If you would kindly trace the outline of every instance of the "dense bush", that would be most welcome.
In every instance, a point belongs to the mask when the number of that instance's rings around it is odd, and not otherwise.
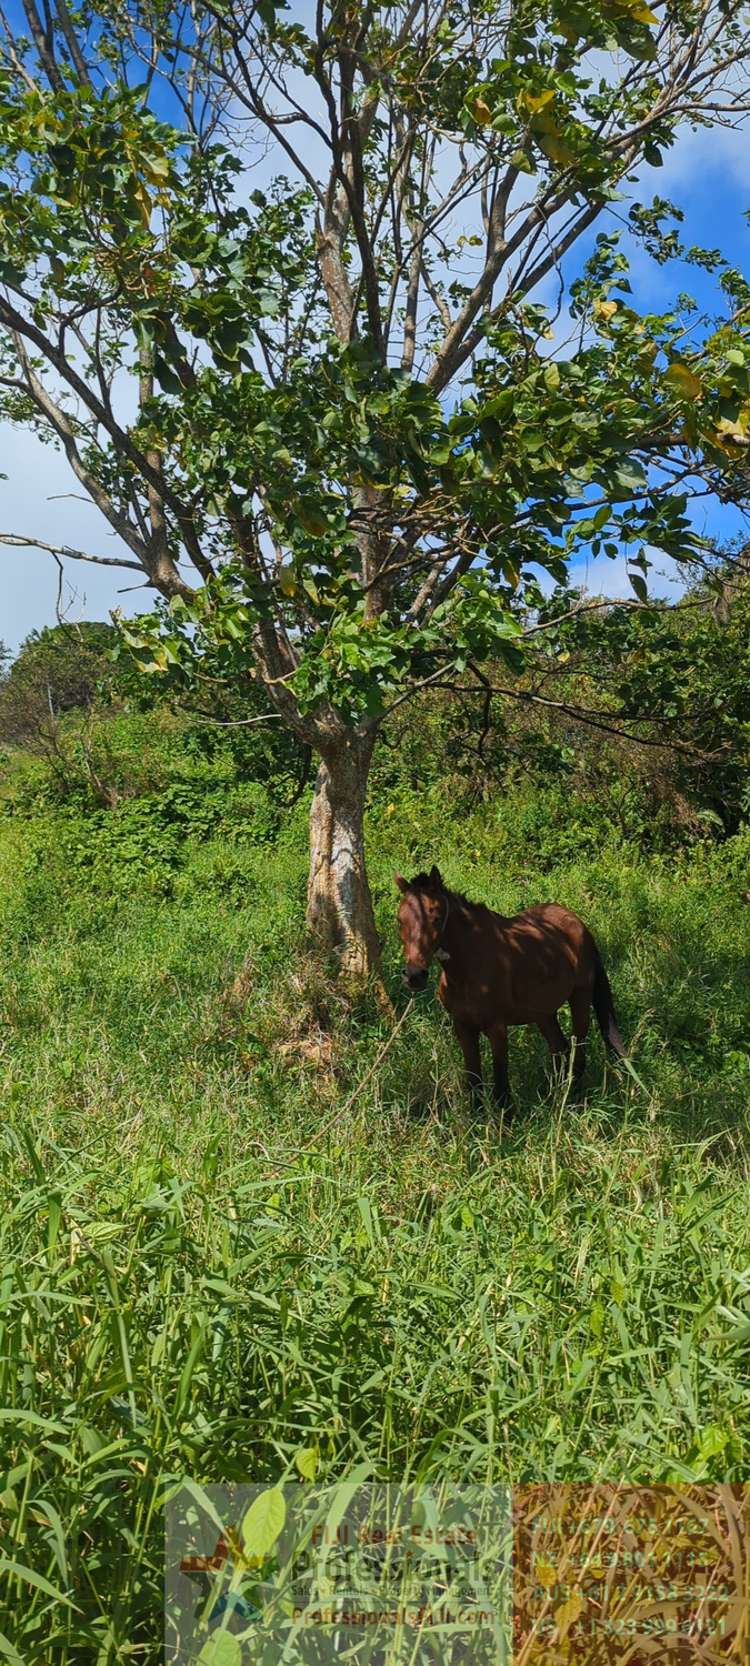
[[[394,715],[374,765],[373,796],[376,800],[405,786],[424,791],[434,787],[462,806],[491,801],[500,793],[513,793],[514,802],[536,802],[525,814],[531,840],[536,820],[553,859],[579,829],[584,845],[609,827],[649,849],[675,849],[688,842],[737,832],[750,811],[750,582],[731,573],[721,588],[701,580],[677,606],[654,609],[617,605],[601,607],[576,592],[556,591],[541,608],[538,622],[549,634],[543,676],[537,663],[534,679],[510,676],[506,668],[484,667],[488,683],[506,688],[505,695],[432,693]]]

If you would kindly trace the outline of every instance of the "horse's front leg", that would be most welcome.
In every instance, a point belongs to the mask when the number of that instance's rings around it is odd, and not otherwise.
[[[499,1108],[503,1109],[508,1117],[513,1114],[514,1106],[510,1090],[508,1071],[508,1033],[506,1024],[498,1022],[488,1031],[493,1061],[493,1081],[495,1101]]]
[[[478,1109],[481,1103],[482,1091],[482,1078],[479,1030],[453,1017],[454,1031],[463,1055],[465,1068],[465,1084],[474,1110]]]

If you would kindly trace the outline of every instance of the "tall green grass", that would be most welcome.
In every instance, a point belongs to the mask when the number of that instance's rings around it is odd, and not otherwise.
[[[375,1476],[466,1479],[744,1479],[750,1450],[749,984],[750,912],[739,900],[748,840],[678,859],[647,859],[606,831],[587,847],[550,807],[487,806],[447,829],[445,807],[402,795],[373,809],[369,840],[388,980],[401,1004],[391,871],[438,859],[449,882],[507,911],[551,895],[580,911],[595,931],[611,974],[619,1016],[648,1094],[607,1065],[595,1039],[583,1098],[548,1087],[542,1041],[529,1031],[512,1036],[511,1072],[523,1115],[502,1139],[492,1111],[472,1120],[461,1093],[458,1056],[445,1020],[430,996],[415,1005],[369,1080],[389,1027],[367,1004],[348,1014],[299,937],[306,864],[302,808],[288,819],[276,844],[263,830],[182,838],[166,864],[141,869],[106,826],[56,814],[1,825],[0,1039],[3,1086],[0,1174],[0,1659],[71,1666],[161,1659],[162,1500],[173,1479],[276,1478],[300,1447],[317,1446],[323,1478],[366,1460]]]

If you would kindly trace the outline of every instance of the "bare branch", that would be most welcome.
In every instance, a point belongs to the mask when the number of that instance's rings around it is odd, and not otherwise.
[[[66,545],[52,545],[37,537],[28,537],[12,534],[0,534],[0,544],[22,548],[37,548],[47,552],[58,558],[75,560],[118,569],[128,569],[143,573],[142,564],[123,557],[110,557],[88,553]]]

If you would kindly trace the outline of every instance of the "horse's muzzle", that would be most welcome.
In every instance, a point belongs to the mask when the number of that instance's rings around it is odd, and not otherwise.
[[[426,969],[414,969],[406,968],[403,973],[403,981],[412,993],[418,993],[422,991],[427,987],[428,979],[428,974]]]

